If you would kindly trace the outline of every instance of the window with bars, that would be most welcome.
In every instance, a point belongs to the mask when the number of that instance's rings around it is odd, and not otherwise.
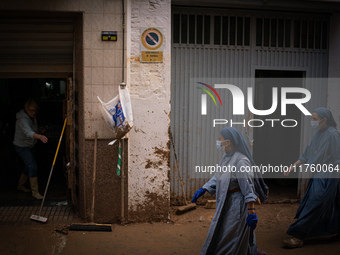
[[[223,45],[246,46],[250,46],[250,18],[248,17],[213,16],[207,15],[179,14],[174,14],[173,19],[173,43],[188,44],[204,44]]]
[[[326,21],[308,20],[290,20],[267,18],[256,18],[256,46],[269,47],[299,48],[306,49],[327,49],[328,37],[328,24]]]
[[[240,17],[218,16],[214,16],[214,45],[229,45],[246,46],[250,46],[250,17]]]
[[[173,19],[173,43],[192,44],[210,44],[210,28],[211,16],[207,15],[200,15],[178,14],[174,14]]]
[[[250,36],[251,32],[251,21],[250,17],[215,15],[191,14],[173,14],[173,43],[184,44],[219,45],[224,46],[249,46],[251,40]],[[283,48],[320,49],[327,49],[328,39],[328,22],[319,20],[274,18],[254,18],[256,32],[254,37],[256,46],[264,47]]]

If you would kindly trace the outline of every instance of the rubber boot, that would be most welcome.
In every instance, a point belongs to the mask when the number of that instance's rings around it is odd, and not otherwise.
[[[32,196],[35,198],[39,200],[43,199],[43,197],[39,192],[38,186],[38,182],[37,177],[33,177],[31,178],[30,179],[30,183],[32,192]]]
[[[24,186],[26,182],[28,179],[28,175],[26,175],[22,173],[19,179],[18,185],[17,188],[19,191],[28,192],[32,191],[28,189]]]

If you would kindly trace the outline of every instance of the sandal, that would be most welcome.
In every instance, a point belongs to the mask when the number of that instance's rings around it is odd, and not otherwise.
[[[291,238],[285,239],[283,240],[283,244],[291,248],[299,248],[303,246],[303,240],[293,237]]]

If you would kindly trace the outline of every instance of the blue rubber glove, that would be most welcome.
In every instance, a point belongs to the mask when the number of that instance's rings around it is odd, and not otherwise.
[[[256,214],[256,213],[252,214],[248,214],[248,216],[246,220],[247,221],[247,225],[249,226],[252,231],[255,230],[258,220],[258,218]]]
[[[201,197],[206,191],[205,189],[201,188],[200,189],[196,191],[192,199],[192,203],[195,203],[199,197]]]

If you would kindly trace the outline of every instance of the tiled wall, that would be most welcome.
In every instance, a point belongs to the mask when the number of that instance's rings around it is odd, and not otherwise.
[[[85,138],[93,138],[95,131],[98,131],[98,138],[112,138],[112,132],[105,123],[100,112],[100,105],[97,97],[98,95],[104,103],[115,97],[118,93],[118,87],[122,80],[122,52],[123,46],[122,41],[122,10],[121,1],[108,0],[104,1],[91,1],[92,8],[85,8],[84,19],[84,89],[85,121]],[[115,42],[110,41],[106,42],[101,41],[101,31],[117,31],[119,39]]]

